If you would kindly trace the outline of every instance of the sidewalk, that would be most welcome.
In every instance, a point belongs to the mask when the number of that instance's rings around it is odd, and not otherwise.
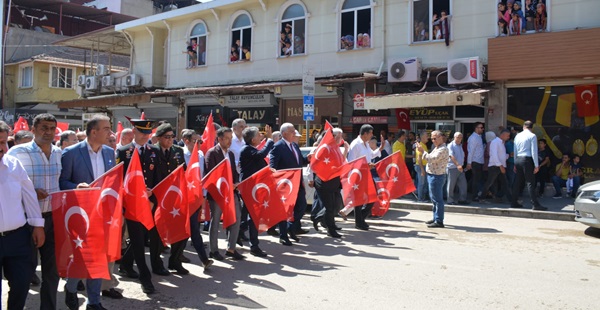
[[[546,211],[531,210],[531,206],[529,198],[527,194],[523,194],[522,201],[524,207],[520,209],[509,208],[510,204],[505,199],[503,203],[494,203],[490,200],[476,203],[474,201],[467,205],[445,205],[445,212],[464,213],[501,216],[541,219],[568,221],[574,221],[574,198],[567,198],[555,199],[548,193],[551,191],[546,191],[546,195],[538,199],[541,205],[549,209]],[[417,202],[412,195],[407,195],[399,199],[392,200],[390,207],[394,209],[417,210],[432,210],[432,203],[423,203]]]

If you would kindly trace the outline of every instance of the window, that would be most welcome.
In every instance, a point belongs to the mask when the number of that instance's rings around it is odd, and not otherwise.
[[[520,35],[526,33],[542,32],[549,31],[548,14],[548,4],[549,0],[524,0],[520,1],[506,0],[496,0],[497,10],[497,36],[509,36]]]
[[[343,4],[341,14],[341,29],[340,50],[347,50],[371,47],[371,4],[370,0],[346,0]]]
[[[21,88],[25,88],[32,87],[33,81],[33,66],[29,65],[28,66],[24,66],[20,67],[20,86]]]
[[[306,16],[304,7],[299,4],[292,4],[283,13],[280,26],[281,26],[279,36],[279,56],[284,57],[301,54],[305,54],[305,48]]]
[[[188,61],[187,68],[193,68],[197,66],[206,66],[206,52],[207,34],[208,34],[206,26],[203,22],[199,22],[192,28],[189,39],[187,49]]]
[[[413,42],[434,41],[445,41],[447,46],[449,44],[451,32],[451,0],[412,0],[412,15],[413,19],[412,23],[413,27],[412,36]]]
[[[73,68],[59,67],[55,66],[51,66],[50,83],[50,87],[57,88],[73,88],[74,70]]]
[[[242,13],[235,18],[232,25],[231,36],[231,41],[230,62],[247,61],[251,61],[251,53],[252,31],[252,22],[250,16],[246,13]]]

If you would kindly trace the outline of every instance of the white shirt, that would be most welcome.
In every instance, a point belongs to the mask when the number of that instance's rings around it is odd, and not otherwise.
[[[241,148],[246,144],[244,140],[243,141],[243,136],[242,138],[238,138],[236,134],[234,133],[232,138],[232,142],[229,151],[233,152],[235,159],[235,166],[238,173],[240,173],[239,159],[240,157]]]
[[[472,164],[473,161],[480,164],[484,164],[484,149],[482,137],[478,134],[474,132],[470,136],[467,142],[468,156],[467,160],[467,164]]]
[[[95,180],[105,172],[104,160],[103,159],[102,148],[101,146],[98,152],[94,152],[89,143],[87,143],[87,138],[85,141],[92,166],[94,178]]]
[[[386,154],[391,155],[392,153],[392,147],[388,140],[384,140],[384,150],[388,153]]]
[[[508,156],[506,153],[506,149],[503,140],[497,137],[490,142],[489,158],[489,162],[488,166],[490,167],[495,166],[499,167],[500,166],[506,167],[506,160]]]
[[[350,145],[349,151],[347,156],[349,161],[351,161],[364,156],[366,157],[367,163],[371,163],[373,158],[381,156],[379,148],[373,150],[369,147],[368,143],[363,141],[359,135],[358,137],[353,140]]]
[[[14,230],[23,226],[26,222],[35,227],[43,227],[44,223],[38,203],[37,196],[33,184],[29,178],[26,171],[21,163],[15,157],[5,154],[0,161],[0,192],[0,232],[4,232]]]
[[[538,156],[538,151],[537,138],[535,134],[529,130],[524,130],[515,136],[514,143],[514,157],[532,157],[535,167],[539,167]]]

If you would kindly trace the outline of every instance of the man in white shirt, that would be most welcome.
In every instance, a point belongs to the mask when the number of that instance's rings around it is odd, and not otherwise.
[[[510,137],[510,131],[506,129],[501,131],[500,135],[490,142],[488,172],[488,177],[481,191],[475,199],[478,201],[484,198],[492,185],[498,180],[500,184],[500,193],[506,193],[508,200],[511,201],[511,192],[508,186],[506,175],[506,161],[508,157],[504,144]]]
[[[512,208],[522,208],[523,206],[517,202],[518,195],[517,194],[522,186],[523,181],[525,180],[531,201],[533,210],[546,210],[548,209],[540,205],[537,198],[535,186],[536,186],[535,175],[539,171],[538,152],[538,144],[536,135],[531,130],[533,127],[533,122],[527,120],[523,125],[523,131],[516,136],[514,140],[514,147],[515,167],[516,177],[513,186],[513,191],[514,195],[512,196],[511,205]]]
[[[241,171],[239,162],[240,158],[240,154],[242,147],[246,145],[245,141],[244,141],[242,132],[247,126],[246,121],[241,118],[233,120],[231,128],[233,132],[232,138],[231,145],[229,149],[234,155],[235,159],[235,168],[239,176]],[[239,233],[237,244],[238,243],[241,247],[242,241],[247,241],[250,239],[244,234],[248,229],[248,212],[245,206],[243,206],[241,211],[241,215]],[[234,180],[234,182],[239,182],[239,180]]]
[[[0,240],[0,266],[10,288],[7,302],[6,309],[23,309],[28,295],[30,281],[34,272],[31,266],[32,257],[31,240],[38,249],[45,243],[44,220],[41,214],[33,184],[29,178],[26,171],[20,162],[14,157],[6,154],[8,150],[7,140],[11,128],[4,122],[0,120],[0,180]],[[31,233],[27,227],[27,223],[34,228]],[[4,308],[0,302],[0,308]]]
[[[466,170],[472,170],[471,187],[471,191],[474,201],[480,189],[483,172],[484,158],[484,150],[485,148],[483,144],[482,135],[484,131],[484,125],[480,122],[476,122],[474,125],[474,131],[468,139],[467,144],[467,148],[468,152],[467,157],[467,165]]]

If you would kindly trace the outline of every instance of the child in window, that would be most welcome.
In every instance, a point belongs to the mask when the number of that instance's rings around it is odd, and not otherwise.
[[[509,34],[510,36],[519,35],[521,34],[522,24],[522,20],[517,13],[518,12],[512,12],[512,17],[509,23]]]
[[[279,39],[280,47],[280,56],[284,56],[285,55],[286,47],[285,41],[286,37],[286,34],[283,30],[280,34],[280,41]]]
[[[441,40],[442,38],[442,32],[439,24],[435,24],[437,25],[434,25],[434,40]]]
[[[191,68],[196,67],[197,63],[197,54],[196,50],[197,46],[196,39],[193,39],[189,42],[188,43],[186,52],[183,52],[188,54],[188,66],[185,68]]]
[[[363,36],[363,47],[367,48],[370,47],[370,37],[368,33],[364,33]]]
[[[290,42],[286,42],[285,45],[285,51],[284,55],[289,57],[290,56],[292,55],[293,51],[293,49]]]
[[[532,0],[525,0],[525,8],[526,26],[526,30],[534,30],[534,21],[536,13],[536,7]]]
[[[498,29],[499,36],[507,36],[508,34],[508,27],[506,21],[502,18],[501,17],[498,21],[498,23],[499,31]]]
[[[230,62],[237,62],[239,60],[239,56],[237,50],[233,50],[231,53],[230,60]]]
[[[360,32],[357,36],[356,44],[357,48],[362,48],[363,46],[363,34],[361,33]]]
[[[572,162],[570,166],[570,170],[566,184],[567,191],[567,195],[573,197],[576,193],[581,182],[581,177],[583,174],[582,166],[580,162],[580,158],[579,155],[574,155]]]
[[[512,13],[508,10],[507,9],[506,4],[503,3],[503,2],[499,2],[498,5],[498,18],[504,19],[507,24],[510,20],[510,13]]]
[[[546,30],[547,26],[547,18],[545,6],[545,5],[541,2],[537,4],[536,11],[536,15],[534,21],[534,27],[536,32],[543,32]]]
[[[242,60],[245,61],[250,61],[251,59],[251,53],[249,47],[245,46],[242,48],[243,54],[244,56]]]

